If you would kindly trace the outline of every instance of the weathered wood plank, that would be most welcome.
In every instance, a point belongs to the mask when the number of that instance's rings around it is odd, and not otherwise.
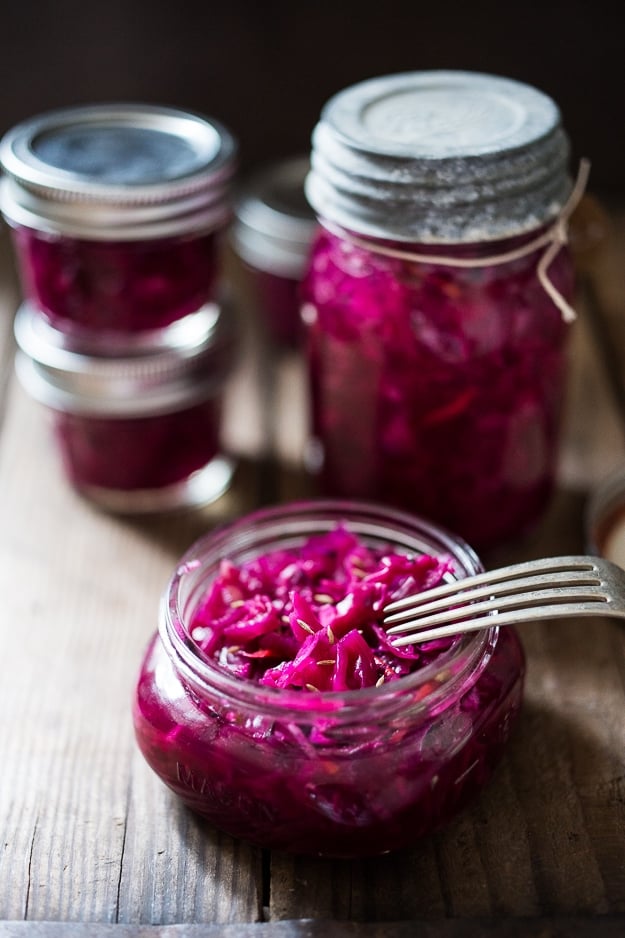
[[[295,920],[272,923],[225,925],[212,924],[206,925],[185,924],[164,926],[127,926],[123,925],[9,922],[0,924],[0,938],[499,938],[504,935],[508,938],[622,938],[625,927],[625,919],[620,917],[604,916],[584,919],[559,917],[534,919],[457,920],[435,921],[422,920],[381,923],[355,923],[324,920]]]
[[[611,385],[621,417],[625,419],[625,265],[623,261],[625,254],[625,209],[610,214],[601,212],[597,221],[600,238],[586,265],[586,298],[590,319],[596,340],[600,347],[607,379]]]
[[[596,312],[589,291],[585,289],[580,293],[578,320],[572,329],[568,389],[565,406],[558,472],[560,483],[563,487],[583,492],[587,492],[601,482],[603,478],[625,461],[625,427],[613,381],[600,364],[605,360],[605,350],[600,344],[595,322]]]
[[[3,562],[0,566],[2,669],[0,688],[0,845],[0,918],[138,922],[201,921],[255,921],[259,916],[261,886],[259,852],[200,830],[194,820],[177,805],[136,754],[130,719],[131,692],[144,646],[155,626],[159,595],[181,551],[208,526],[255,504],[254,475],[243,465],[234,490],[206,513],[135,523],[104,515],[75,495],[63,480],[41,410],[13,383],[6,423],[0,441],[0,508]]]

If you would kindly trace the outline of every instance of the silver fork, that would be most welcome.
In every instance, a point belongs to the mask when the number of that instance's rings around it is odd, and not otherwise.
[[[625,570],[610,561],[592,556],[562,556],[535,560],[504,567],[451,582],[390,603],[384,610],[384,624],[396,647],[422,642],[494,626],[514,625],[546,618],[605,615],[625,618]]]

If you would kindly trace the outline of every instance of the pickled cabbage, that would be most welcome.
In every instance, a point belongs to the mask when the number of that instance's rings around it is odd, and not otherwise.
[[[189,632],[204,653],[237,676],[270,687],[316,692],[355,690],[395,680],[431,661],[440,651],[449,647],[449,639],[394,649],[381,624],[382,609],[392,600],[436,586],[451,568],[451,560],[426,554],[406,556],[389,549],[366,546],[342,524],[329,532],[311,537],[299,549],[273,551],[239,565],[223,559],[218,574],[193,615]]]

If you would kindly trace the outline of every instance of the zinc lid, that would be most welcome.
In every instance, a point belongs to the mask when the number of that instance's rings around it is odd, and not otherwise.
[[[154,415],[173,411],[218,392],[232,365],[235,345],[234,331],[229,313],[215,304],[208,304],[166,332],[168,336],[151,345],[131,343],[124,351],[118,346],[91,352],[77,351],[65,334],[51,326],[34,307],[25,302],[15,315],[14,330],[17,345],[16,370],[23,385],[34,398],[54,409],[97,416],[126,417]]]
[[[238,254],[252,266],[284,276],[299,277],[303,272],[316,226],[315,215],[304,194],[304,183],[310,168],[310,161],[306,155],[284,160],[266,167],[251,177],[242,189],[235,205],[235,221],[232,232],[233,245]]]
[[[236,144],[230,132],[217,121],[177,109],[151,105],[124,103],[91,105],[54,110],[22,122],[7,132],[0,142],[0,164],[5,174],[0,193],[0,208],[10,222],[52,232],[102,240],[125,239],[133,240],[173,235],[218,226],[229,214],[229,185],[234,172]]]
[[[503,77],[464,71],[428,71],[403,73],[368,80],[346,89],[329,100],[313,133],[312,168],[306,182],[306,195],[320,218],[361,234],[409,241],[447,243],[492,240],[526,232],[557,216],[572,188],[567,169],[569,146],[558,107],[550,97],[531,86]]]

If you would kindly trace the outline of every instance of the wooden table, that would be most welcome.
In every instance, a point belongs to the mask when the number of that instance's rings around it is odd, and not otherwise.
[[[501,767],[478,803],[443,830],[400,854],[367,861],[323,861],[268,854],[209,829],[176,801],[148,768],[135,747],[129,712],[133,684],[144,646],[155,627],[158,598],[180,552],[211,525],[262,503],[283,500],[308,491],[299,462],[304,435],[306,394],[301,360],[287,356],[275,361],[267,382],[253,334],[230,391],[225,437],[241,460],[232,490],[210,509],[166,519],[135,521],[107,516],[72,492],[62,477],[43,410],[24,395],[12,376],[11,316],[17,301],[11,253],[3,235],[0,286],[0,596],[0,937],[111,936],[302,938],[306,936],[420,936],[443,938],[490,936],[623,936],[625,927],[625,630],[608,619],[527,626],[522,635],[529,661],[526,700],[520,724]],[[532,538],[486,558],[488,563],[584,549],[583,514],[588,492],[625,458],[625,215],[612,211],[605,239],[580,255],[584,274],[573,341],[571,375],[557,495],[541,529]]]

